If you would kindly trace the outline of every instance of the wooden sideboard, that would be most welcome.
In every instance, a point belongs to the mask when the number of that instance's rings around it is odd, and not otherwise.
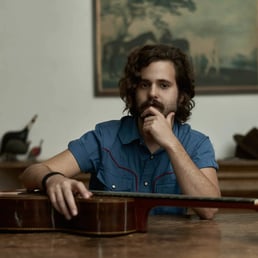
[[[21,161],[11,162],[3,161],[5,162],[0,162],[0,191],[19,189],[23,187],[20,180],[19,179],[20,174],[30,165],[36,162],[31,161]],[[81,172],[81,174],[74,177],[74,178],[84,182],[87,186],[88,185],[90,177],[90,175],[88,174],[82,174]]]
[[[18,161],[12,162],[3,161],[1,162],[0,163],[0,190],[11,190],[18,189],[22,187],[21,183],[19,179],[19,175],[23,172],[25,168],[31,164],[33,163],[31,162],[22,162]]]
[[[231,158],[233,159],[218,160],[219,167],[218,176],[221,190],[223,196],[247,197],[258,197],[258,160],[247,160],[235,158]]]
[[[258,160],[246,160],[234,158],[232,159],[218,160],[219,167],[218,176],[221,190],[223,196],[248,197],[258,197]],[[19,176],[24,170],[28,166],[33,162],[0,162],[0,190],[18,189],[22,187],[21,183],[19,180]],[[80,174],[74,178],[76,178],[82,181],[87,185],[89,180],[89,174]]]

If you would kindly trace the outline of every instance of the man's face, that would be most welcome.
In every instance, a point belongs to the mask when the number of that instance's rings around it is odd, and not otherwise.
[[[136,98],[137,112],[139,117],[144,110],[150,106],[154,107],[158,110],[166,117],[170,112],[176,112],[178,103],[178,87],[176,81],[176,73],[173,62],[168,61],[156,61],[141,70],[141,80],[136,89]]]

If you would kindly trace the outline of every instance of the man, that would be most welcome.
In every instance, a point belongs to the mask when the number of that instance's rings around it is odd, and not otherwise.
[[[130,114],[116,121],[110,121],[98,124],[94,130],[86,133],[80,138],[69,143],[67,150],[39,164],[35,164],[26,169],[21,178],[25,186],[29,189],[41,189],[46,191],[54,207],[68,219],[77,215],[78,211],[74,199],[74,194],[79,194],[84,198],[89,198],[92,194],[90,190],[127,191],[138,192],[152,192],[178,194],[182,193],[190,196],[209,197],[220,197],[220,191],[216,173],[217,167],[213,148],[209,138],[201,133],[191,129],[190,125],[185,123],[191,114],[191,110],[194,106],[194,80],[192,70],[186,55],[176,48],[165,45],[147,45],[136,49],[129,55],[123,77],[119,80],[120,95],[125,104],[125,110]],[[212,208],[194,208],[195,212],[203,219],[212,219],[217,210]],[[91,173],[89,191],[83,183],[70,178],[81,172],[87,172]],[[174,207],[156,207],[153,213],[173,213],[180,214],[184,213],[185,209]]]

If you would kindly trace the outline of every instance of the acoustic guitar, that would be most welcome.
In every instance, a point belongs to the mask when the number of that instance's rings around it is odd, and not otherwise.
[[[154,207],[159,206],[190,207],[203,207],[247,209],[258,210],[258,199],[248,198],[220,197],[222,198],[196,197],[192,197],[184,195],[180,195],[149,193],[108,192],[104,191],[93,191],[93,196],[87,200],[76,196],[76,201],[79,213],[78,215],[70,220],[67,220],[53,208],[48,198],[45,194],[37,193],[28,193],[25,191],[16,191],[12,192],[0,192],[0,230],[11,232],[42,231],[62,231],[82,234],[102,236],[112,236],[132,233],[135,232],[147,232],[147,224],[149,211]]]

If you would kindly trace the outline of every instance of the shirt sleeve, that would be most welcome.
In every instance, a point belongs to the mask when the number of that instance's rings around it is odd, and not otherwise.
[[[218,170],[218,165],[215,158],[215,154],[213,146],[208,136],[203,136],[202,140],[199,142],[194,151],[192,157],[193,162],[196,164],[199,169],[208,167],[212,167]]]
[[[96,134],[95,131],[90,131],[81,136],[80,138],[69,142],[68,147],[68,148],[73,155],[77,162],[82,172],[90,172],[95,171],[98,166],[100,158],[99,159],[100,153],[100,143],[99,139]]]

